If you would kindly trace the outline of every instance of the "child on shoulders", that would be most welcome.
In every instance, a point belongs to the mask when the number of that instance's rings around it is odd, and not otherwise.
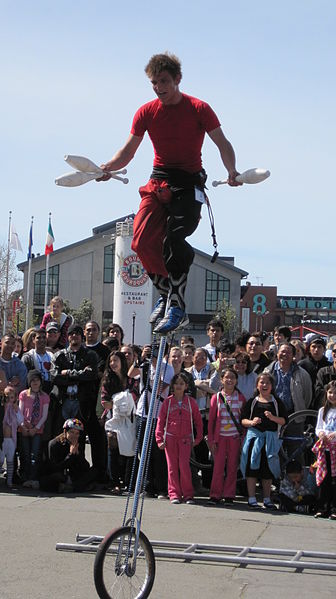
[[[59,326],[61,334],[58,343],[58,349],[62,349],[67,347],[68,337],[68,328],[72,325],[74,321],[72,316],[67,314],[62,311],[64,307],[64,302],[63,298],[59,296],[54,296],[50,302],[49,311],[44,314],[41,325],[41,328],[46,329],[47,325],[51,322],[56,322]]]

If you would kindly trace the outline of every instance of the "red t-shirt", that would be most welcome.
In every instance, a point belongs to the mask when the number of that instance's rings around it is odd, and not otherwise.
[[[196,98],[183,94],[179,104],[165,105],[158,99],[149,102],[139,108],[133,119],[131,134],[142,137],[147,130],[154,147],[154,167],[178,168],[192,173],[199,171],[202,167],[201,150],[205,134],[219,127],[220,123],[215,113],[208,104]]]

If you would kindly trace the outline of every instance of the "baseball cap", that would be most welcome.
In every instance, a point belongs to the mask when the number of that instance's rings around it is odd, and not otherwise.
[[[57,322],[53,321],[50,321],[46,326],[46,331],[48,332],[52,330],[56,330],[58,333],[60,330],[60,328]]]
[[[83,339],[84,337],[84,332],[82,327],[78,324],[73,324],[69,327],[68,332],[68,336],[73,333],[75,333],[80,334]]]

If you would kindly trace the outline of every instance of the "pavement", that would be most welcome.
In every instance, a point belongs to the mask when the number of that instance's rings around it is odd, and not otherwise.
[[[74,543],[76,533],[104,535],[110,530],[121,525],[126,500],[125,496],[112,496],[107,492],[98,492],[76,496],[72,494],[55,496],[22,488],[11,492],[7,490],[4,479],[0,476],[0,514],[1,580],[0,599],[93,599],[97,597],[93,581],[94,554],[55,551],[56,543]],[[244,500],[236,502],[233,507],[209,506],[204,498],[199,498],[195,505],[171,505],[168,501],[145,498],[142,530],[149,539],[229,545],[269,547],[311,550],[336,553],[336,523],[328,520],[317,520],[310,516],[298,514],[283,514],[279,512],[251,511]],[[296,599],[302,596],[306,599],[314,598],[318,595],[324,599],[335,597],[336,572],[309,570],[298,572],[282,566],[278,568],[253,565],[241,568],[237,565],[193,562],[187,563],[173,559],[156,559],[156,575],[151,599],[197,599],[240,598],[247,599],[261,597]]]

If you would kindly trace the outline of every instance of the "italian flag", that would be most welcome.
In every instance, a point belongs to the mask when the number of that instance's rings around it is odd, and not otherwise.
[[[53,244],[55,240],[51,224],[51,220],[49,217],[49,222],[47,235],[45,249],[45,255],[48,255],[52,253],[53,251]]]

